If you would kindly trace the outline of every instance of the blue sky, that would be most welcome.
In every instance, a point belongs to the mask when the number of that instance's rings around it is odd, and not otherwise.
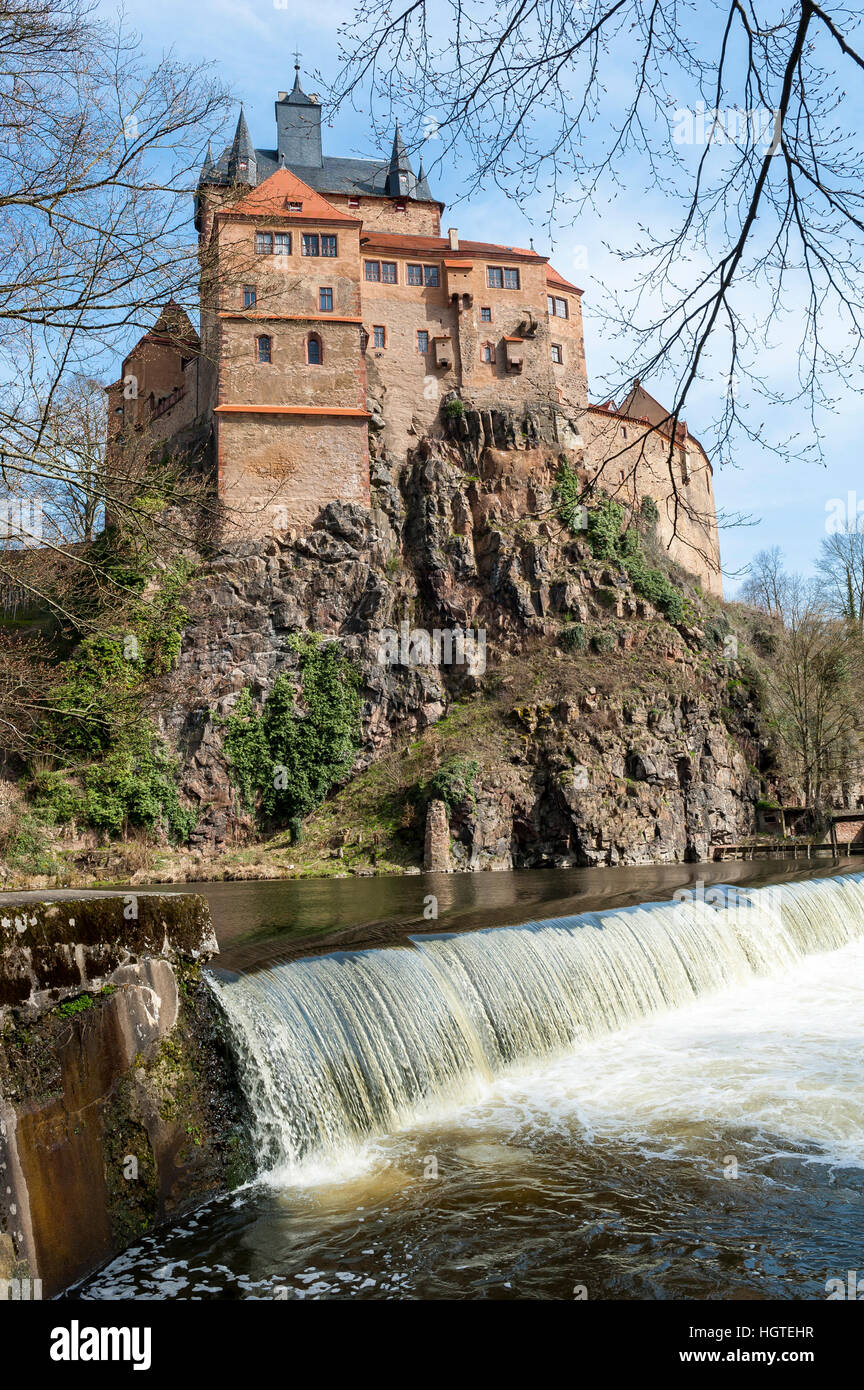
[[[275,145],[274,101],[278,90],[292,86],[295,47],[300,49],[305,90],[316,89],[310,74],[317,69],[330,78],[336,76],[337,28],[349,18],[352,8],[342,0],[322,0],[303,10],[289,0],[283,9],[279,0],[208,0],[206,7],[183,0],[126,0],[126,12],[151,55],[171,46],[182,59],[212,59],[245,107],[254,143],[267,148]],[[827,465],[782,461],[752,442],[742,446],[731,465],[715,466],[715,490],[720,510],[751,515],[757,524],[721,531],[726,596],[733,597],[743,568],[758,549],[779,544],[792,568],[809,572],[825,531],[826,509],[832,499],[864,494],[858,424],[858,395],[840,388],[836,414],[824,422]],[[612,367],[600,325],[591,315],[605,288],[624,285],[630,272],[602,243],[628,248],[638,236],[637,220],[662,223],[665,213],[662,197],[647,183],[645,166],[631,159],[621,168],[626,191],[596,216],[556,228],[553,246],[539,214],[533,226],[515,204],[494,188],[445,214],[445,225],[458,225],[462,236],[526,245],[533,235],[536,250],[549,255],[559,270],[584,289],[587,359],[592,400],[602,398],[604,372]],[[372,155],[376,150],[362,115],[344,115],[324,132],[325,150],[332,154]],[[689,427],[698,437],[716,413],[726,387],[724,377],[700,381],[685,410]],[[766,379],[788,384],[793,370],[795,313],[791,314],[788,339],[777,342],[764,363]],[[456,163],[434,172],[433,193],[451,204],[460,194],[460,171]],[[767,429],[781,435],[796,429],[805,443],[813,434],[803,410],[767,419]],[[671,400],[670,384],[659,380],[645,383],[660,400]],[[626,90],[627,74],[618,71],[610,81]]]

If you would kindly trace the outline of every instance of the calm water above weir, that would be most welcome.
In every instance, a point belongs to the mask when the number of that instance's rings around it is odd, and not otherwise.
[[[438,934],[419,934],[412,920],[434,880],[215,885],[207,891],[232,970],[212,979],[229,1018],[255,1116],[262,1171],[259,1181],[129,1250],[83,1287],[86,1298],[742,1298],[825,1299],[827,1282],[860,1267],[864,1197],[864,877],[827,878],[825,867],[781,891],[749,888],[784,865],[711,865],[747,873],[746,892],[670,907],[668,897],[687,879],[705,878],[706,866],[578,873],[440,879]],[[382,935],[400,945],[287,960],[317,930],[319,944],[347,928],[338,894],[354,889],[354,923],[364,919],[357,900],[369,888]],[[323,889],[319,906],[287,909],[278,889]],[[521,927],[469,931],[500,915]],[[448,901],[485,889],[499,901]],[[632,897],[660,905],[621,910]]]

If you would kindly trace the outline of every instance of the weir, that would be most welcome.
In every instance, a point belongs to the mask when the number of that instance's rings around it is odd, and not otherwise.
[[[645,1017],[680,1008],[703,996],[789,969],[809,954],[835,950],[864,935],[864,873],[749,890],[717,885],[703,897],[466,933],[412,937],[402,946],[294,961],[228,980],[211,978],[228,1017],[258,1131],[256,1137],[262,1167],[301,1171],[305,1163],[342,1157],[365,1138],[394,1131],[447,1106],[472,1100],[487,1082],[518,1065],[553,1056]]]

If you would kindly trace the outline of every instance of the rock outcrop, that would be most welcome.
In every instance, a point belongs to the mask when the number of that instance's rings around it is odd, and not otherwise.
[[[251,834],[225,770],[220,723],[245,687],[262,699],[278,674],[297,665],[288,637],[309,629],[338,641],[361,674],[364,733],[354,775],[413,738],[433,741],[441,718],[465,700],[489,701],[489,721],[506,727],[498,754],[480,766],[474,798],[451,817],[453,867],[474,869],[556,864],[630,863],[705,857],[712,843],[749,834],[767,755],[750,671],[726,655],[729,615],[680,570],[675,580],[685,598],[686,620],[673,627],[632,585],[623,571],[595,559],[585,537],[566,530],[557,517],[553,481],[564,451],[553,417],[468,412],[451,426],[450,439],[422,439],[407,461],[389,460],[373,433],[372,507],[330,502],[307,532],[227,548],[211,562],[197,588],[179,666],[156,694],[153,710],[182,755],[185,793],[201,809],[196,841],[209,854]],[[382,661],[380,633],[407,623],[414,629],[470,629],[484,633],[484,670],[468,662],[405,664]],[[423,832],[419,826],[416,862],[422,862]]]
[[[216,999],[200,975],[200,964],[218,949],[204,900],[193,896],[142,895],[4,907],[0,929],[0,1256],[11,1277],[41,1280],[42,1296],[50,1296],[77,1280],[154,1227],[244,1179],[250,1171],[245,1107]]]

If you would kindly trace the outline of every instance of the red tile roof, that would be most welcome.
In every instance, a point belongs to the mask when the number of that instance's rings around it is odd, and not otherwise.
[[[582,296],[583,291],[562,277],[558,271],[549,264],[547,267],[547,283],[562,288],[567,289]]]
[[[280,168],[242,198],[225,209],[219,209],[219,216],[285,216],[320,221],[335,221],[359,225],[360,219],[348,215],[330,203],[319,193],[313,190],[287,168]],[[288,203],[301,203],[302,212],[291,212],[288,208]]]
[[[361,233],[361,244],[367,247],[377,247],[418,252],[446,252],[448,259],[469,257],[478,254],[522,259],[545,263],[546,259],[533,250],[490,243],[461,240],[457,251],[450,247],[449,239],[398,233],[394,234],[377,232],[374,228]]]

